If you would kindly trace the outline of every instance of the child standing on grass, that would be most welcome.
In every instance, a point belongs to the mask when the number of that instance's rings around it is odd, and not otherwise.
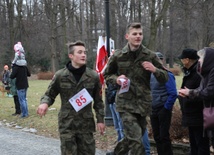
[[[16,84],[15,85],[16,81],[16,78],[12,79],[10,79],[10,84],[9,82],[10,88],[10,92],[13,96],[15,107],[15,113],[12,114],[12,116],[17,116],[21,114],[21,110],[19,100],[18,98]]]
[[[18,43],[14,45],[15,56],[13,61],[12,62],[12,66],[15,64],[19,66],[27,66],[27,61],[25,59],[25,52],[23,47],[21,43],[22,42],[16,42]]]

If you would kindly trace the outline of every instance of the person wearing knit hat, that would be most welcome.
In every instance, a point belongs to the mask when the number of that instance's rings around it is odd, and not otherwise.
[[[27,61],[25,59],[25,52],[23,47],[21,43],[22,42],[16,42],[18,43],[14,45],[15,56],[13,62],[12,60],[12,65],[17,64],[15,65],[22,66],[26,66],[27,65]]]

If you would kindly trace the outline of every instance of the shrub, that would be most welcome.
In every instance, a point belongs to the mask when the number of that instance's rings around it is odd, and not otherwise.
[[[179,106],[175,105],[173,108],[172,118],[171,122],[170,133],[171,139],[174,141],[181,141],[185,138],[186,139],[188,139],[188,132],[187,128],[186,128],[181,125],[182,116],[181,111]]]
[[[51,72],[41,72],[37,74],[38,81],[39,80],[51,80],[53,78],[54,74]]]

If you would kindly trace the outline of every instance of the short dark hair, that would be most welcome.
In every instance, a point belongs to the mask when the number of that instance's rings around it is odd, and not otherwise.
[[[75,42],[73,42],[67,43],[68,49],[68,54],[73,54],[74,52],[74,46],[81,46],[85,47],[85,43],[83,41],[79,40]]]
[[[129,24],[126,29],[126,33],[128,33],[130,29],[136,28],[135,29],[141,28],[142,30],[142,26],[141,23],[135,22],[130,24]]]

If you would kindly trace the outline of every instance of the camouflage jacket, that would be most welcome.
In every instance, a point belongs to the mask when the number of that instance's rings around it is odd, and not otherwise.
[[[96,114],[96,118],[98,123],[104,123],[104,106],[100,92],[101,92],[101,86],[98,75],[96,72],[86,67],[86,70],[77,84],[75,78],[71,72],[66,68],[65,68],[56,72],[56,73],[45,94],[41,99],[41,104],[46,102],[50,106],[53,104],[57,95],[60,94],[61,102],[61,108],[58,115],[59,131],[61,133],[66,132],[69,130],[76,132],[94,132],[95,128],[94,113],[92,109],[92,105]],[[82,109],[80,111],[76,112],[71,104],[70,105],[69,99],[79,92],[85,87],[92,97],[94,101]]]
[[[117,111],[122,112],[128,112],[141,114],[143,116],[150,114],[151,110],[151,99],[152,101],[150,86],[150,80],[151,72],[144,69],[141,64],[142,62],[147,61],[151,62],[157,69],[154,75],[160,83],[165,83],[168,79],[167,71],[163,67],[160,63],[158,58],[156,57],[155,53],[149,50],[142,45],[137,51],[133,52],[130,51],[127,44],[122,50],[116,50],[113,56],[111,56],[104,73],[105,80],[108,82],[116,83],[117,77],[123,74],[130,79],[130,86],[129,91],[121,94],[117,93],[116,100],[116,105]]]

